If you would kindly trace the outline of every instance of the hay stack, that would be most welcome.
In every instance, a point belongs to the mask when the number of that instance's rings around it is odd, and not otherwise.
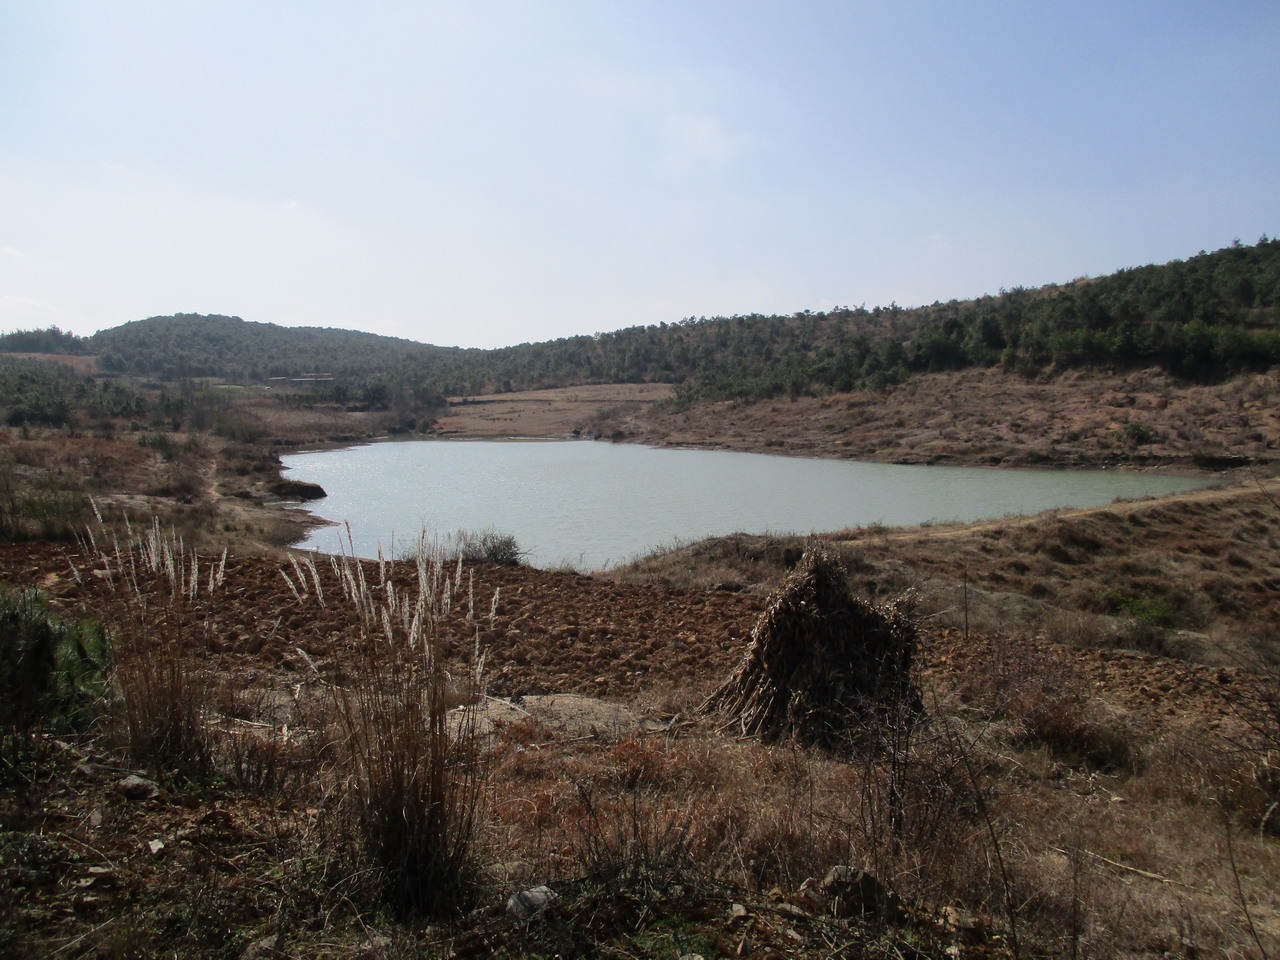
[[[737,727],[743,735],[774,741],[791,737],[808,744],[835,747],[873,736],[888,723],[919,716],[922,701],[910,675],[918,636],[909,614],[909,596],[876,607],[850,594],[845,566],[839,557],[822,543],[811,544],[757,622],[744,660],[731,677],[708,698],[701,711],[726,717],[725,727]]]

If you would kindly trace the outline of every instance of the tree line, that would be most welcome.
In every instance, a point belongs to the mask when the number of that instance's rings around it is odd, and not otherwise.
[[[348,330],[284,327],[232,317],[185,314],[136,321],[83,338],[53,328],[0,335],[0,351],[96,354],[101,370],[172,381],[201,376],[239,382],[281,381],[312,376],[307,395],[380,409],[407,403],[422,409],[446,397],[589,383],[666,382],[676,384],[679,401],[886,388],[916,373],[1000,365],[1029,376],[1076,367],[1157,366],[1185,379],[1212,380],[1280,364],[1280,242],[1263,237],[1254,245],[1239,244],[1171,263],[1133,268],[1098,278],[919,307],[841,307],[824,312],[697,318],[488,350],[445,347]]]

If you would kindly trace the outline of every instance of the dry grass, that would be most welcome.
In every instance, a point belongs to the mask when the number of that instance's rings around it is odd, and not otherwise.
[[[483,764],[477,752],[474,709],[451,717],[454,706],[473,703],[482,688],[483,656],[476,657],[472,674],[460,686],[451,682],[441,661],[436,624],[462,590],[462,563],[447,571],[440,551],[422,539],[415,555],[419,589],[414,594],[398,593],[389,579],[371,587],[361,563],[348,557],[336,562],[347,602],[355,612],[360,641],[350,682],[332,688],[333,725],[340,739],[345,815],[351,819],[367,860],[375,870],[382,899],[400,916],[448,916],[473,905],[477,883],[476,832],[480,809]],[[307,568],[318,602],[324,602],[317,571]],[[294,569],[304,590],[308,579],[296,561]]]
[[[212,564],[187,548],[179,535],[155,522],[126,541],[87,534],[83,546],[113,588],[114,604],[103,616],[111,626],[117,743],[130,760],[172,783],[210,784],[222,779],[254,794],[282,799],[342,797],[328,822],[336,846],[356,851],[348,872],[371,877],[378,897],[400,916],[451,914],[468,905],[475,893],[475,837],[482,769],[474,748],[474,712],[449,716],[458,703],[475,700],[484,660],[478,656],[461,698],[459,684],[447,675],[438,654],[435,624],[461,592],[462,563],[447,569],[438,553],[423,541],[417,553],[418,591],[398,591],[388,578],[370,585],[364,564],[345,557],[331,561],[342,590],[326,598],[314,558],[294,559],[281,573],[299,603],[339,604],[349,611],[355,654],[342,684],[327,683],[312,662],[313,682],[325,694],[311,698],[309,715],[294,703],[295,731],[278,716],[280,704],[262,691],[246,690],[225,679],[218,683],[199,658],[213,639],[206,616],[225,580],[226,554]]]
[[[1239,486],[1157,501],[1121,502],[1110,507],[993,521],[962,527],[855,529],[827,535],[850,569],[851,584],[859,595],[882,600],[917,587],[921,613],[949,626],[963,627],[965,613],[974,631],[1030,636],[1040,634],[1068,643],[1138,650],[1224,666],[1260,659],[1271,665],[1280,661],[1272,624],[1280,617],[1280,515],[1270,503],[1272,483],[1263,494],[1251,478]],[[604,574],[617,581],[764,592],[776,587],[802,554],[803,538],[734,534],[660,552]]]
[[[494,812],[495,843],[520,870],[516,882],[570,876],[608,860],[642,863],[677,860],[749,888],[794,892],[835,863],[863,864],[914,909],[929,913],[958,904],[1007,932],[1018,930],[1024,950],[1037,954],[1103,957],[1253,949],[1235,886],[1237,872],[1254,913],[1268,918],[1275,904],[1265,879],[1280,861],[1271,841],[1223,819],[1217,791],[1226,786],[1203,752],[1190,751],[1179,735],[1160,736],[1102,708],[1078,718],[1088,691],[1055,704],[1056,681],[1082,685],[1053,662],[992,663],[1004,681],[1028,681],[1028,691],[1014,694],[993,678],[981,690],[929,691],[931,724],[906,728],[886,752],[851,763],[837,754],[723,739],[695,730],[680,738],[625,736],[613,742],[548,742],[548,732],[508,728],[495,746],[493,778],[504,785]],[[1261,920],[1263,941],[1275,944],[1280,928]],[[1234,870],[1225,850],[1229,830],[1239,867]],[[534,756],[524,745],[543,744]]]
[[[124,749],[135,762],[169,775],[176,774],[204,781],[214,772],[215,750],[209,714],[213,690],[211,680],[193,657],[207,640],[200,618],[198,600],[210,601],[221,584],[225,562],[203,571],[199,555],[188,551],[176,532],[163,530],[158,520],[123,544],[114,536],[110,544],[95,542],[91,533],[85,545],[96,550],[106,577],[115,583],[115,605],[104,617],[112,624],[113,683],[118,696],[119,732]]]
[[[865,392],[781,400],[707,402],[676,413],[658,408],[631,415],[618,425],[628,440],[800,455],[834,456],[885,462],[1097,466],[1127,463],[1196,465],[1219,458],[1238,463],[1249,457],[1265,463],[1276,458],[1280,418],[1274,399],[1280,386],[1276,373],[1246,376],[1218,385],[1183,384],[1156,370],[1124,372],[1070,371],[1055,377],[1030,380],[997,367],[918,376],[881,394]]]

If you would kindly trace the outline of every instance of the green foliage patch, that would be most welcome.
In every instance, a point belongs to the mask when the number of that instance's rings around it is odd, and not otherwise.
[[[0,458],[0,539],[18,541],[36,537],[47,539],[69,539],[75,536],[90,511],[86,495],[69,481],[47,476],[36,481],[23,477],[12,460]]]
[[[1099,599],[1105,611],[1111,615],[1126,617],[1156,627],[1168,628],[1177,625],[1180,618],[1180,611],[1168,598],[1157,596],[1140,596],[1113,589],[1102,594]]]
[[[43,723],[63,728],[83,725],[91,716],[93,707],[106,698],[109,657],[107,638],[101,626],[92,620],[68,625],[52,613],[35,589],[18,590],[0,587],[0,716],[6,729],[25,731]]]

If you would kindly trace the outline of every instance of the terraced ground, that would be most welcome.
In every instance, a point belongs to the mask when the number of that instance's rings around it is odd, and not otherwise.
[[[118,711],[85,732],[43,735],[5,763],[0,793],[0,940],[14,956],[817,956],[1248,956],[1280,944],[1279,776],[1280,498],[1266,471],[1280,440],[1274,376],[1247,377],[1215,387],[1176,385],[1150,373],[1026,382],[994,371],[925,377],[889,393],[675,409],[631,392],[590,391],[459,404],[436,427],[453,435],[579,435],[885,460],[1142,465],[1165,470],[1253,461],[1201,494],[953,528],[838,530],[825,537],[846,558],[854,591],[876,602],[914,589],[920,623],[919,677],[929,718],[885,756],[834,755],[741,740],[697,708],[738,663],[765,603],[804,549],[801,541],[743,534],[692,544],[598,576],[479,564],[450,569],[450,612],[439,621],[439,650],[452,677],[466,678],[484,654],[483,735],[463,753],[482,773],[479,858],[484,878],[478,910],[457,923],[402,922],[376,903],[350,830],[350,780],[335,760],[334,697],[360,685],[361,622],[332,563],[279,550],[303,521],[280,508],[275,445],[109,423],[91,432],[0,433],[6,481],[63,514],[25,518],[24,537],[47,527],[64,538],[0,544],[0,584],[39,588],[64,618],[97,617],[125,647],[192,668],[190,701],[214,738],[217,754],[200,776],[128,758]],[[237,430],[295,445],[376,437],[377,416],[279,404],[256,394],[234,408]],[[834,915],[807,880],[848,863],[867,867],[907,905],[892,924]],[[195,586],[177,593],[129,547],[155,515],[197,552]],[[507,919],[503,898],[545,882],[561,897],[537,924]],[[366,564],[363,577],[382,599],[414,595],[417,572],[402,564]],[[49,495],[66,490],[119,523],[87,545],[93,512]],[[129,800],[119,784],[134,771],[159,784],[155,797]]]

